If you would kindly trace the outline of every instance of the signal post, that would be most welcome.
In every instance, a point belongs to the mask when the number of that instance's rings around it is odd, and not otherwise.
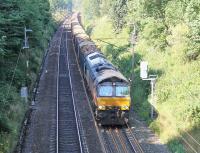
[[[157,76],[158,75],[149,75],[148,77],[148,62],[144,61],[143,60],[140,64],[140,76],[142,80],[149,80],[151,84],[151,119],[153,119],[154,115],[154,107],[155,103],[154,96],[155,87]]]

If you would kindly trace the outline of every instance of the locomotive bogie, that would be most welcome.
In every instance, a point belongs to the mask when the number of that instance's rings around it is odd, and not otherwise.
[[[129,118],[129,111],[123,111],[116,109],[111,109],[109,110],[104,111],[102,110],[97,110],[95,114],[95,117],[98,122],[102,125],[122,125],[126,124],[126,123]]]

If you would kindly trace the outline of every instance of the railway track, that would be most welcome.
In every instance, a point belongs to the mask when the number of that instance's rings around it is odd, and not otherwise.
[[[61,31],[61,36],[60,40],[58,39],[55,45],[59,45],[58,61],[57,84],[57,111],[56,118],[57,122],[56,127],[56,153],[61,152],[59,153],[66,152],[78,152],[82,153],[85,152],[89,152],[85,136],[84,130],[82,126],[81,118],[77,108],[75,101],[79,98],[76,96],[79,90],[74,90],[73,86],[77,85],[72,81],[79,75],[77,74],[70,75],[77,65],[77,59],[74,53],[67,50],[72,50],[72,41],[70,37],[71,36],[70,25],[65,24],[65,27]],[[133,153],[131,152],[139,153],[143,153],[143,152],[137,140],[131,130],[127,124],[127,128],[108,128],[103,130],[100,134],[102,138],[100,138],[101,145],[103,152],[120,153]],[[101,129],[98,130],[101,131]]]
[[[59,153],[74,152],[81,153],[83,152],[83,148],[80,131],[81,127],[80,128],[81,125],[80,120],[78,116],[78,112],[75,104],[73,86],[72,86],[70,69],[68,52],[66,43],[67,39],[67,32],[65,26],[62,35],[61,42],[60,46],[58,62],[57,84],[57,132],[56,139],[57,137],[56,148],[56,152]]]
[[[144,152],[139,143],[135,137],[133,133],[131,127],[130,129],[129,125],[126,125],[126,127],[105,127],[101,128],[101,135],[104,142],[105,149],[107,153],[144,153]]]
[[[112,141],[114,145],[116,152],[123,153],[127,153],[132,152],[132,150],[128,144],[126,142],[119,128],[110,128],[106,131],[108,134],[108,138],[109,136]]]
[[[181,138],[182,142],[185,146],[185,151],[187,152],[191,152],[198,153],[200,149],[200,144],[189,132],[185,131],[184,132],[184,133],[180,135],[180,140]]]
[[[123,130],[127,138],[135,153],[144,153],[144,152],[138,141],[133,132],[131,128],[128,124],[129,123],[126,123],[126,127],[128,128],[124,129]]]

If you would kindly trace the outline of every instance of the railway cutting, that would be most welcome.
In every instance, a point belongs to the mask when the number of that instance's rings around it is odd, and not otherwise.
[[[52,40],[44,61],[40,78],[38,83],[38,87],[35,100],[36,100],[35,104],[32,109],[24,142],[22,149],[23,153],[31,152],[32,153],[38,152],[45,153],[144,153],[143,149],[126,121],[116,119],[116,114],[120,115],[125,118],[127,114],[123,116],[123,111],[127,111],[129,109],[129,105],[125,106],[119,106],[113,108],[115,109],[107,112],[113,115],[110,123],[126,123],[126,125],[120,127],[116,126],[99,126],[97,118],[95,118],[94,103],[91,93],[87,84],[87,80],[80,64],[81,58],[79,54],[81,49],[77,47],[77,41],[71,27],[72,25],[69,18],[67,18],[58,29]],[[112,109],[113,107],[102,106],[97,108],[101,111],[105,109]],[[124,104],[129,104],[129,98],[121,98],[124,100]],[[82,43],[81,47],[89,43]],[[91,41],[89,45],[95,46]],[[121,78],[125,80],[123,76],[120,75]],[[120,108],[120,112],[116,110]],[[112,120],[113,116],[116,120]],[[110,67],[106,67],[107,70]],[[127,88],[123,88],[124,91]]]
[[[36,96],[36,100],[34,108],[31,114],[22,150],[23,153],[32,152],[52,153],[71,152],[94,152],[98,153],[103,152],[98,134],[98,130],[93,118],[85,90],[83,86],[83,83],[77,63],[72,42],[72,38],[69,19],[66,19],[55,34],[53,38],[43,66],[43,70],[40,78]]]

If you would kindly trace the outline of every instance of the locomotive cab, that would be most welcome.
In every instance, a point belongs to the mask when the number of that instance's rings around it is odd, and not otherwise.
[[[115,82],[106,82],[99,85],[98,84],[97,91],[97,101],[98,109],[100,110],[105,109],[103,110],[111,109],[114,105],[114,107],[118,107],[118,109],[123,110],[129,110],[130,104],[130,90],[128,85],[126,84]]]
[[[100,120],[102,125],[108,125],[117,124],[121,125],[125,124],[125,120],[127,121],[129,117],[128,115],[130,107],[131,102],[130,95],[130,88],[128,84],[127,83],[119,82],[106,82],[99,84],[97,87],[97,92],[96,107],[97,105],[96,112],[96,116],[97,120]]]

